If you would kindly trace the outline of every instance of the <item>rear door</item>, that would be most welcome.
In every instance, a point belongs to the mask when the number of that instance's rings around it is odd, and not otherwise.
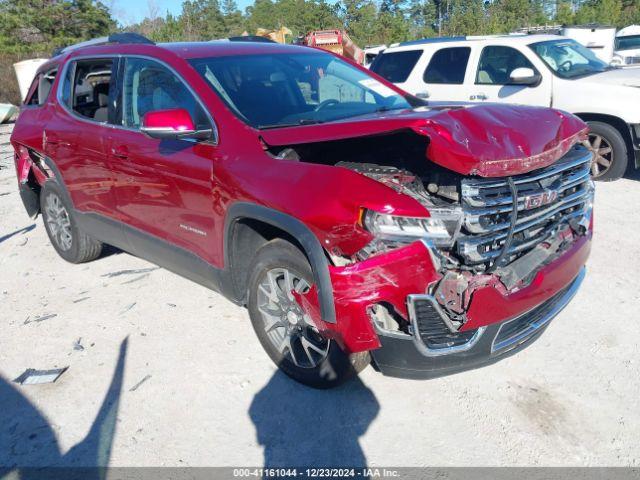
[[[198,129],[213,129],[213,122],[184,80],[166,65],[148,58],[131,56],[123,59],[119,84],[119,127],[113,129],[110,139],[109,152],[116,177],[117,212],[120,218],[135,230],[128,229],[129,241],[136,251],[148,251],[150,238],[154,237],[192,252],[206,259],[213,239],[214,223],[212,212],[212,193],[214,158],[218,149],[211,141],[199,142],[192,140],[162,140],[149,138],[139,130],[145,114],[152,111],[180,108],[187,109]],[[142,231],[146,238],[132,233]]]
[[[434,101],[448,101],[459,102],[468,100],[468,95],[464,87],[465,79],[470,73],[469,62],[472,51],[471,46],[447,46],[438,49],[433,53],[421,74],[422,96]]]
[[[552,95],[552,79],[550,75],[542,75],[539,84],[531,86],[511,84],[510,75],[516,68],[531,68],[537,75],[542,73],[523,52],[511,46],[501,45],[487,45],[482,48],[473,71],[473,76],[467,90],[470,94],[467,100],[478,102],[491,102],[543,106],[550,106]]]
[[[107,140],[110,129],[109,116],[113,103],[113,87],[115,80],[114,70],[118,60],[113,57],[101,57],[97,58],[79,58],[67,63],[60,79],[56,105],[43,133],[46,155],[53,159],[62,176],[76,209],[85,212],[97,213],[104,216],[113,217],[115,212],[115,199],[113,189],[113,178],[107,152]]]

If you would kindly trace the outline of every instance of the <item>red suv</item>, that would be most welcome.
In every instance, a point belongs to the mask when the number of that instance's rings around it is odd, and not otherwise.
[[[62,258],[75,264],[97,258],[104,242],[146,259],[215,290],[240,305],[246,305],[259,340],[273,361],[292,378],[314,387],[330,387],[343,381],[370,363],[384,374],[407,377],[433,377],[487,364],[532,342],[572,297],[582,280],[591,242],[593,185],[589,176],[591,154],[580,145],[587,132],[585,124],[570,114],[545,108],[486,105],[431,105],[406,93],[376,75],[333,54],[311,48],[263,42],[224,42],[156,44],[134,34],[122,34],[66,48],[41,67],[31,87],[12,136],[21,197],[30,216],[41,214],[53,246]]]

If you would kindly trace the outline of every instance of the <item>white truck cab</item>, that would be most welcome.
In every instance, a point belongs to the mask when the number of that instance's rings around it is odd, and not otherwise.
[[[613,55],[612,64],[622,66],[640,66],[640,25],[632,25],[622,29],[617,32],[615,40],[615,50]]]
[[[591,51],[574,40],[556,35],[510,35],[505,36],[436,38],[393,44],[377,57],[371,67],[372,71],[391,81],[411,94],[430,101],[481,102],[509,103],[552,107],[575,114],[587,122],[591,129],[589,146],[594,153],[592,176],[600,180],[615,180],[625,173],[628,162],[635,160],[636,166],[640,166],[640,68],[615,68],[598,59]]]

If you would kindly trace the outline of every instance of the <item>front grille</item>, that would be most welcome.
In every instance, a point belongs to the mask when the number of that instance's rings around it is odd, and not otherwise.
[[[472,331],[453,333],[451,331],[444,322],[443,317],[439,312],[432,297],[423,296],[412,300],[412,318],[417,329],[417,333],[427,348],[433,350],[460,346],[469,342],[477,331]]]
[[[581,283],[584,276],[583,270],[576,279],[542,304],[523,315],[513,320],[503,323],[493,342],[492,352],[499,351],[515,344],[521,343],[532,335],[553,318],[569,301]]]
[[[559,226],[575,218],[580,219],[589,214],[593,192],[593,185],[590,177],[591,153],[582,146],[575,146],[565,157],[549,167],[513,177],[517,192],[517,218],[507,259],[511,260],[525,253],[554,234]],[[500,255],[509,232],[514,200],[506,179],[472,178],[462,180],[462,200],[464,215],[463,228],[457,244],[458,254],[470,264],[490,263]]]
[[[625,57],[625,64],[630,65],[640,64],[640,56],[627,56],[629,57]]]

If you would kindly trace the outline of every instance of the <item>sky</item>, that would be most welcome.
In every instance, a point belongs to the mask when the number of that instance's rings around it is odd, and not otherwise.
[[[118,0],[102,1],[107,5],[111,5],[111,10],[114,17],[122,23],[126,25],[138,22],[149,15],[150,5],[156,5],[159,16],[164,16],[167,12],[177,15],[181,12],[181,7],[183,0]],[[239,9],[242,11],[249,5],[253,3],[253,0],[236,0]]]

